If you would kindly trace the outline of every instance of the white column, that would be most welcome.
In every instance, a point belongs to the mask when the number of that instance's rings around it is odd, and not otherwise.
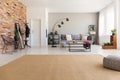
[[[40,19],[41,21],[41,32],[40,30],[41,35],[37,37],[40,37],[41,41],[40,40],[41,44],[41,47],[47,47],[47,41],[46,34],[46,30],[48,26],[47,25],[46,11],[46,9],[47,8],[43,7],[37,6],[39,7],[27,7],[27,18],[30,19]]]
[[[48,46],[47,42],[46,29],[48,32],[48,13],[46,8],[43,8],[42,20],[41,33],[41,47],[47,47]]]
[[[46,26],[46,31],[47,29],[46,36],[46,47],[48,47],[48,10],[49,9],[45,8],[45,12],[46,24],[45,22]]]

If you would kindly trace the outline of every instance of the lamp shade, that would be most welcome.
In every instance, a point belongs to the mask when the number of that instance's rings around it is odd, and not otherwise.
[[[64,23],[64,21],[69,21],[69,18],[63,18],[59,20],[55,23],[53,28],[52,29],[53,33],[55,31],[55,27],[61,28]]]
[[[66,21],[69,21],[69,18],[66,18]]]
[[[64,23],[62,20],[61,24],[63,25]]]
[[[59,28],[61,28],[61,25],[58,25]]]

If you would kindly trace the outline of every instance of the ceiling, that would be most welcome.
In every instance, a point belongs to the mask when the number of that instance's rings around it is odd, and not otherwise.
[[[34,7],[45,6],[48,10],[48,12],[98,12],[99,11],[114,1],[115,0],[19,0],[21,1],[29,7]]]

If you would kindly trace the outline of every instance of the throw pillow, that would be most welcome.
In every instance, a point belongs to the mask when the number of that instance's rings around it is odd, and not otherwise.
[[[82,35],[82,40],[85,41],[86,41],[88,37],[89,36],[85,35],[83,37]]]
[[[67,41],[71,41],[72,39],[71,35],[66,35],[66,37]]]
[[[92,36],[88,36],[87,39],[88,40],[92,40]]]
[[[66,40],[66,35],[65,34],[61,34],[61,40]]]

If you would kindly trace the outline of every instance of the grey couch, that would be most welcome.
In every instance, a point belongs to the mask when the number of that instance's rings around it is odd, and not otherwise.
[[[71,35],[71,39],[72,37],[71,41],[82,41],[80,42],[86,41],[90,41],[88,42],[92,44],[93,43],[92,39],[93,40],[92,38],[93,37],[88,34],[68,34]],[[68,46],[67,42],[71,40],[67,40],[67,34],[61,34],[60,37],[60,44],[63,48],[64,47]]]

